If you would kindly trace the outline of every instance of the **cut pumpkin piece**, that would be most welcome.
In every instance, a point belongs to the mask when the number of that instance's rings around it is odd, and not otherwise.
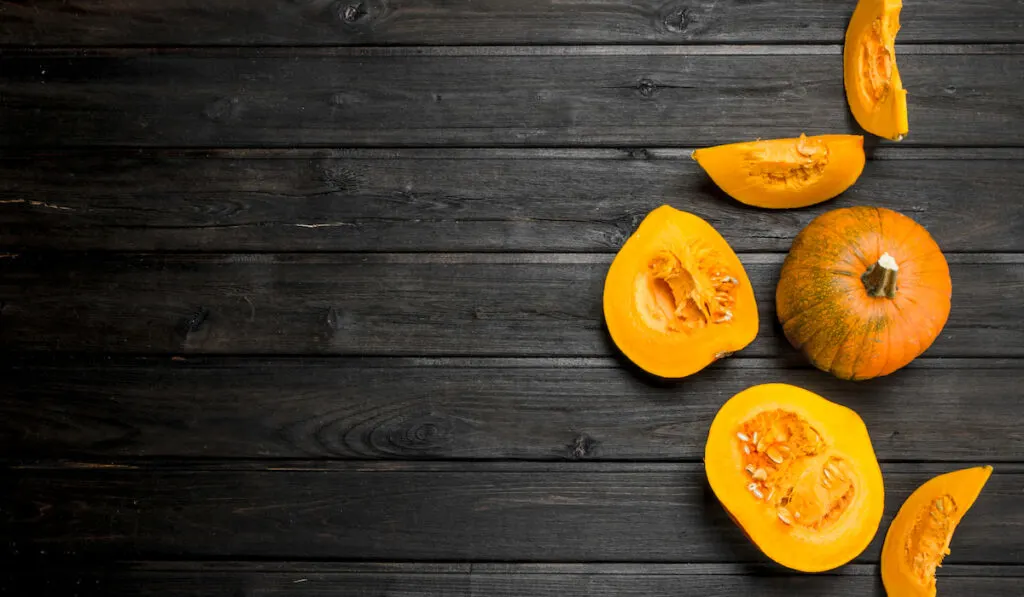
[[[822,202],[835,197],[851,186],[862,173],[865,163],[862,135],[826,135],[809,137],[802,135],[798,138],[754,141],[717,146],[693,151],[693,157],[724,192],[742,203],[763,208],[798,208]]]
[[[900,28],[899,17],[902,4],[901,0],[859,0],[852,17],[845,36],[844,57],[844,80],[848,102],[855,118],[864,130],[884,138],[898,141],[903,139],[908,132],[907,93],[902,84],[895,60],[895,38]]]
[[[949,545],[956,527],[977,498],[992,473],[991,465],[960,470],[938,476],[921,485],[903,504],[888,530],[882,550],[881,569],[883,583],[889,597],[934,597],[936,593],[936,569],[949,552]]]
[[[780,565],[804,572],[821,572],[841,566],[861,554],[875,536],[884,510],[883,478],[865,426],[856,412],[796,386],[774,383],[749,387],[726,402],[713,420],[706,444],[704,462],[710,486],[730,516],[761,551]]]
[[[685,377],[702,369],[715,360],[745,347],[755,338],[758,328],[758,313],[751,284],[741,262],[723,237],[702,218],[665,205],[649,213],[613,260],[605,281],[603,297],[604,314],[610,335],[623,354],[645,371],[666,378]]]

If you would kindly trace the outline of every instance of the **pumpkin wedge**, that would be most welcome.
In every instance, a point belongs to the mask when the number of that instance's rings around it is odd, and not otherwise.
[[[957,526],[976,500],[991,474],[992,466],[984,466],[959,470],[935,477],[920,486],[903,504],[888,530],[882,550],[881,569],[883,583],[889,597],[934,597],[936,593],[936,569],[949,552],[950,541]]]
[[[726,241],[712,226],[698,216],[665,205],[650,212],[614,258],[605,281],[603,297],[604,315],[610,335],[620,350],[639,367],[652,374],[668,378],[685,377],[702,369],[715,360],[745,347],[755,338],[758,328],[758,313],[751,283],[740,261]]]
[[[817,367],[845,379],[867,379],[892,373],[912,361],[932,344],[946,323],[950,311],[951,283],[947,261],[927,230],[908,217],[884,208],[861,206],[834,210],[818,216],[797,235],[783,264],[776,292],[777,315],[787,339]]]
[[[729,144],[695,150],[692,156],[723,191],[743,204],[772,209],[805,207],[833,198],[848,189],[861,175],[865,164],[862,135],[828,135],[801,137]]]
[[[750,387],[728,400],[714,417],[706,444],[704,462],[709,484],[726,511],[763,553],[783,566],[806,572],[826,571],[845,564],[863,552],[876,533],[883,513],[884,495],[882,475],[864,423],[855,412],[804,389],[787,384],[773,383]]]
[[[899,16],[902,5],[901,0],[859,0],[846,32],[844,50],[844,80],[847,98],[852,114],[864,130],[884,138],[899,141],[908,134],[907,93],[902,84],[895,60],[895,38],[900,28]]]

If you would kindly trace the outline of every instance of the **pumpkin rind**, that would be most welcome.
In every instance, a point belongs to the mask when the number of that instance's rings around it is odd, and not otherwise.
[[[900,28],[899,17],[902,4],[901,0],[859,0],[846,32],[844,50],[844,81],[848,103],[855,118],[864,130],[884,138],[900,141],[908,134],[907,93],[902,84],[895,60],[895,38]]]
[[[993,471],[990,465],[959,470],[934,477],[916,489],[901,507],[888,530],[882,550],[881,565],[882,580],[889,597],[934,597],[936,593],[935,569],[949,552],[949,545],[956,527],[976,500]]]
[[[715,360],[745,347],[755,338],[758,328],[758,314],[752,287],[741,262],[723,237],[702,218],[665,205],[653,210],[624,244],[610,266],[604,285],[603,306],[606,323],[613,341],[628,358],[647,372],[666,378],[684,377],[702,369]]]
[[[797,138],[766,140],[730,144],[694,150],[693,157],[724,192],[742,203],[759,207],[775,209],[804,207],[832,199],[850,187],[862,173],[865,163],[862,135],[825,135],[809,137],[802,135]]]
[[[926,230],[908,217],[884,208],[854,207],[834,210],[818,217],[798,234],[784,262],[776,292],[777,314],[787,339],[817,367],[845,379],[866,379],[889,374],[904,366],[925,351],[934,341],[947,321],[950,309],[951,287],[948,265],[938,246]],[[884,266],[891,259],[894,271],[887,272]]]
[[[881,472],[864,423],[855,412],[804,389],[786,384],[772,383],[751,387],[729,399],[716,415],[709,432],[704,459],[709,484],[726,511],[760,550],[779,564],[799,571],[818,572],[840,567],[862,553],[877,532],[884,508],[884,490]]]

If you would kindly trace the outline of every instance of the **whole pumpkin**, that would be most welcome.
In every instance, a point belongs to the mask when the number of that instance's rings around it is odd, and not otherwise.
[[[798,234],[784,263],[776,293],[777,313],[787,339],[817,367],[844,379],[866,379],[893,373],[913,360],[931,345],[947,321],[950,309],[951,283],[947,262],[937,244],[926,230],[910,218],[889,209],[863,206],[833,210],[818,217]]]

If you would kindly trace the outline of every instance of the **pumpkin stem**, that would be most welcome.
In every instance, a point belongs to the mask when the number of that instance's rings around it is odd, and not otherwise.
[[[894,258],[887,253],[883,253],[876,263],[867,269],[861,278],[869,296],[879,298],[883,297],[891,299],[895,297],[897,286],[897,275],[899,267]]]

